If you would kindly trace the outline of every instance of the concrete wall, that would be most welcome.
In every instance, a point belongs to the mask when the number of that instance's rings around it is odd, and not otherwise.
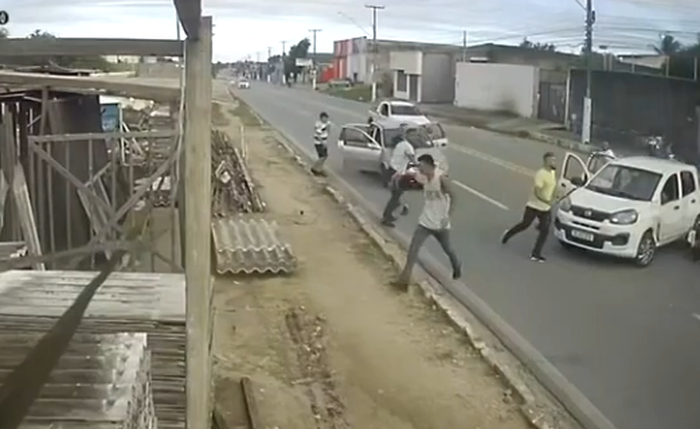
[[[448,53],[424,53],[422,61],[421,96],[419,101],[423,103],[453,103],[455,94],[455,73],[456,69],[453,55]]]
[[[673,145],[673,151],[685,160],[695,162],[700,162],[700,149],[698,145],[700,121],[696,110],[700,103],[700,83],[688,80],[647,75],[615,72],[594,71],[591,88],[593,104],[592,113],[592,134],[594,141],[608,140],[613,147],[644,149],[643,138],[654,135],[660,135]],[[586,88],[586,70],[572,70],[570,80],[569,113],[577,118],[571,122],[575,130],[579,130],[581,126],[583,100]]]
[[[531,66],[506,64],[472,63],[459,62],[456,67],[455,97],[454,98],[455,106],[483,110],[509,112],[524,117],[536,117],[537,113],[538,90],[539,84],[539,68]]]
[[[423,54],[418,51],[408,51],[404,52],[390,52],[390,68],[394,70],[402,70],[407,74],[411,74],[418,75],[422,74],[422,70]]]
[[[136,76],[145,77],[178,78],[181,74],[181,68],[178,67],[179,63],[138,63],[136,69]]]

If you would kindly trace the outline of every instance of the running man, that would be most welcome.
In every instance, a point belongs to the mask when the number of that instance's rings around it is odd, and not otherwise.
[[[395,211],[401,206],[401,198],[406,190],[402,182],[402,178],[406,173],[409,163],[415,162],[415,151],[412,145],[410,144],[405,136],[396,136],[393,141],[394,147],[389,165],[391,177],[389,184],[391,192],[391,196],[387,203],[383,212],[382,220],[382,224],[391,227],[395,226],[396,217],[394,215]],[[407,206],[403,205],[402,214],[407,214]]]
[[[443,172],[436,166],[434,158],[427,153],[418,157],[419,174],[415,177],[423,186],[425,202],[410,244],[404,269],[393,284],[406,289],[409,283],[413,267],[417,261],[420,249],[428,237],[433,236],[439,243],[449,259],[453,270],[452,277],[455,281],[461,277],[462,265],[450,243],[450,220],[454,207],[454,197],[447,174]]]
[[[320,112],[319,119],[315,124],[314,129],[314,144],[318,159],[311,168],[311,172],[315,175],[325,175],[323,168],[328,156],[328,149],[327,142],[331,125],[328,114],[325,112]]]
[[[543,155],[543,167],[538,170],[535,175],[533,190],[524,210],[522,220],[516,225],[505,232],[500,243],[505,244],[514,236],[526,230],[536,218],[538,221],[538,235],[530,257],[531,261],[541,262],[545,262],[546,258],[542,256],[542,250],[548,236],[551,220],[551,210],[555,194],[556,182],[556,159],[554,153],[548,152]]]

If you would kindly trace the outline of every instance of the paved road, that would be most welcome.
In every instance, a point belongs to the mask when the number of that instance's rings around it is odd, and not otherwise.
[[[545,151],[553,150],[561,160],[565,152],[541,143],[508,137],[476,129],[446,126],[452,145],[448,150],[451,176],[456,182],[459,191],[453,229],[454,244],[465,265],[465,283],[536,348],[588,397],[620,429],[698,429],[700,421],[700,267],[689,262],[675,249],[660,252],[657,261],[648,269],[640,270],[623,263],[576,252],[563,252],[552,239],[546,248],[547,264],[534,264],[527,259],[535,232],[516,238],[504,248],[498,242],[503,229],[518,220],[531,182],[531,177]],[[270,123],[290,136],[307,152],[312,152],[312,125],[319,112],[327,111],[336,125],[363,122],[368,117],[363,104],[302,90],[255,84],[251,89],[237,93]],[[352,171],[341,171],[336,146],[331,145],[329,165],[368,200],[378,215],[388,195],[375,179]],[[416,210],[397,224],[401,232],[410,234],[416,222]],[[425,249],[447,266],[447,261],[433,242]],[[420,207],[420,194],[414,193],[407,198],[412,208]]]

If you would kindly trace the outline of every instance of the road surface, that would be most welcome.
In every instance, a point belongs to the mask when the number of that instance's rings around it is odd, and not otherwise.
[[[547,264],[532,263],[528,258],[534,239],[534,231],[516,237],[505,248],[498,242],[504,229],[518,221],[531,186],[532,174],[539,167],[544,151],[554,151],[561,162],[564,154],[562,150],[544,144],[470,128],[445,126],[452,146],[447,149],[451,178],[455,181],[458,197],[453,226],[453,244],[464,263],[464,283],[533,345],[573,383],[620,429],[697,429],[700,425],[700,268],[685,259],[679,249],[662,250],[651,268],[639,269],[622,262],[560,249],[552,236],[546,248]],[[367,108],[364,104],[332,97],[302,89],[282,88],[260,83],[236,93],[272,125],[287,134],[306,152],[312,153],[312,126],[320,111],[328,112],[334,124],[361,123],[367,120]],[[331,143],[328,165],[370,202],[375,213],[379,214],[389,193],[371,176],[341,169],[337,147]],[[421,202],[420,193],[414,192],[407,197],[413,213],[398,222],[397,228],[406,234],[412,233]],[[435,243],[429,243],[425,249],[447,266],[447,261]],[[337,130],[330,140],[336,142]]]

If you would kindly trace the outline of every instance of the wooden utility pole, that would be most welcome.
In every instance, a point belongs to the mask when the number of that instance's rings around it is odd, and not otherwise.
[[[186,366],[187,427],[192,429],[199,428],[209,428],[212,405],[211,372],[211,339],[212,323],[211,296],[212,292],[210,239],[211,211],[211,146],[212,46],[212,17],[202,17],[198,37],[189,36],[185,43],[185,121],[184,146],[184,188],[185,222],[184,251],[186,290],[187,356]]]
[[[467,30],[463,31],[462,54],[462,62],[466,62],[467,60]]]
[[[312,79],[312,86],[315,91],[317,88],[317,33],[323,30],[319,29],[312,29],[308,31],[313,33],[313,47],[312,70],[313,74]]]
[[[591,140],[592,116],[592,93],[591,89],[592,85],[593,65],[593,25],[595,21],[595,15],[593,9],[592,0],[587,0],[586,5],[586,11],[585,52],[587,64],[586,94],[584,100],[582,120],[582,129],[581,140],[583,144],[589,144]]]
[[[372,102],[375,102],[377,98],[377,78],[376,74],[377,68],[377,56],[378,52],[377,45],[377,11],[385,9],[385,6],[379,5],[374,5],[368,4],[364,6],[372,10],[372,51],[371,74],[372,85],[371,90],[371,96]]]

